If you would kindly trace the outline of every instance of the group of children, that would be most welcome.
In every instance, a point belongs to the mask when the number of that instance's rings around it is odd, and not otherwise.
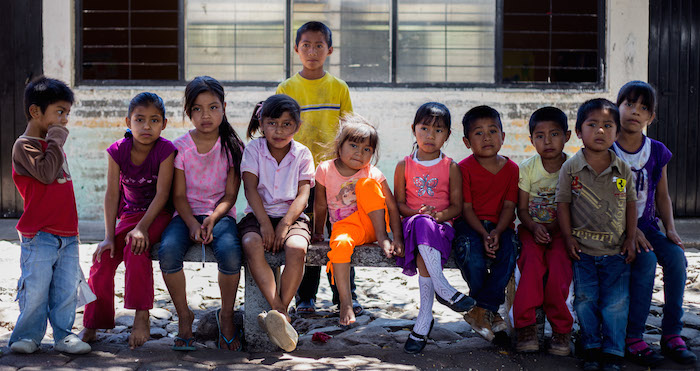
[[[197,77],[186,86],[184,110],[195,128],[172,142],[159,136],[167,124],[163,99],[152,93],[137,94],[128,107],[126,136],[110,146],[105,201],[105,239],[96,247],[88,283],[98,300],[85,306],[83,339],[71,333],[81,273],[78,263],[77,216],[72,184],[62,148],[69,131],[65,128],[74,95],[61,81],[43,77],[28,84],[24,99],[29,126],[13,147],[13,178],[26,204],[18,225],[22,250],[18,297],[21,313],[9,342],[13,352],[34,353],[44,336],[47,316],[54,330],[57,351],[87,353],[98,329],[114,327],[114,274],[122,260],[126,266],[124,307],[136,311],[129,343],[133,349],[149,339],[149,310],[153,305],[153,276],[149,249],[160,240],[159,264],[178,316],[179,331],[173,350],[194,350],[193,313],[188,306],[183,259],[192,242],[211,246],[218,263],[221,307],[216,314],[219,348],[241,350],[241,330],[233,324],[233,311],[243,258],[272,311],[259,314],[258,321],[273,343],[288,351],[295,349],[298,336],[287,312],[293,298],[310,305],[298,296],[304,278],[306,250],[311,243],[324,240],[327,227],[330,243],[327,268],[337,294],[340,325],[351,325],[358,314],[350,261],[355,246],[374,242],[409,275],[419,274],[420,310],[403,350],[411,354],[423,351],[433,327],[433,298],[463,315],[474,330],[488,340],[508,327],[497,311],[505,299],[505,288],[517,265],[520,278],[513,305],[518,351],[538,351],[535,309],[542,306],[554,330],[548,352],[568,356],[574,315],[566,305],[573,279],[575,313],[581,328],[585,369],[619,369],[624,354],[640,364],[655,365],[664,359],[641,339],[651,299],[656,261],[664,268],[665,305],[663,322],[662,353],[683,364],[696,361],[680,336],[686,262],[681,241],[674,227],[665,169],[672,153],[662,144],[645,136],[642,131],[654,120],[655,92],[650,85],[635,80],[622,87],[616,104],[604,99],[587,100],[578,110],[575,130],[584,147],[571,158],[562,151],[570,136],[566,115],[554,106],[534,111],[529,123],[530,139],[538,154],[518,165],[499,153],[505,137],[499,113],[488,105],[471,108],[462,118],[464,144],[473,153],[458,164],[441,151],[452,130],[450,111],[442,104],[430,101],[417,110],[411,129],[415,139],[413,151],[396,165],[393,193],[377,163],[378,131],[359,115],[353,115],[347,85],[322,69],[327,56],[332,53],[331,31],[320,22],[310,22],[298,29],[295,47],[304,69],[278,86],[277,93],[254,107],[244,144],[226,118],[223,86],[210,76]],[[441,271],[451,252],[470,289],[468,295],[457,291]],[[263,253],[284,250],[286,264],[278,285]],[[248,203],[244,217],[236,223],[235,203],[241,180]],[[667,233],[658,230],[657,212]],[[515,232],[516,209],[521,223]]]

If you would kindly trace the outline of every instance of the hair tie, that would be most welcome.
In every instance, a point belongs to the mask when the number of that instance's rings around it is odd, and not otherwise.
[[[258,103],[257,102],[256,107],[257,108],[255,114],[258,120],[258,121],[262,121],[262,111],[263,103]]]
[[[126,133],[131,134],[132,133],[131,129],[127,128],[126,131]]]

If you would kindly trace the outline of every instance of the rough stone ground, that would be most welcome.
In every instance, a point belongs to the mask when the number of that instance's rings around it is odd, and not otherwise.
[[[475,334],[461,317],[438,303],[433,304],[436,324],[427,347],[421,355],[404,355],[402,348],[418,311],[418,290],[416,277],[406,277],[397,269],[357,268],[358,293],[366,311],[350,329],[343,329],[337,325],[337,314],[330,302],[330,290],[324,276],[322,280],[316,315],[304,318],[294,315],[294,325],[301,335],[298,349],[291,353],[233,353],[216,350],[215,341],[217,332],[214,314],[220,304],[215,265],[209,264],[203,269],[201,263],[185,263],[189,302],[197,317],[195,324],[198,351],[186,353],[172,352],[170,347],[177,330],[177,317],[155,262],[156,288],[155,307],[151,312],[151,340],[137,350],[129,350],[126,342],[133,319],[133,311],[123,309],[123,264],[117,274],[116,281],[117,328],[98,333],[99,341],[93,344],[93,352],[83,356],[69,356],[53,351],[50,325],[40,353],[28,356],[12,354],[6,345],[20,310],[14,300],[19,274],[19,246],[15,243],[0,240],[0,331],[0,370],[48,368],[56,369],[71,368],[128,370],[175,369],[283,369],[288,370],[335,369],[355,370],[376,369],[398,370],[411,369],[571,369],[580,365],[574,357],[555,357],[543,353],[523,355],[513,351],[506,336],[499,338],[498,345],[488,343]],[[700,348],[700,251],[691,249],[686,253],[689,261],[683,336],[693,346]],[[658,269],[655,291],[645,339],[655,347],[659,346],[663,292]],[[81,263],[84,272],[88,272],[95,244],[82,244],[81,249]],[[447,277],[461,291],[469,291],[458,270],[446,270]],[[319,331],[331,335],[331,339],[326,344],[311,342],[312,334]],[[78,308],[74,329],[76,333],[82,329],[82,308]],[[243,286],[238,292],[237,309],[243,309]],[[669,360],[660,369],[684,369]],[[642,369],[628,362],[626,370]]]

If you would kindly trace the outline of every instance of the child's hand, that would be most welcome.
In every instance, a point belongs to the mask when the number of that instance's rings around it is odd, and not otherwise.
[[[202,243],[203,240],[202,235],[202,225],[197,222],[195,222],[188,226],[189,230],[189,235],[191,240],[197,243]]]
[[[208,244],[212,242],[213,238],[213,229],[217,221],[215,218],[210,215],[205,218],[202,223],[201,228],[201,238],[203,243]]]
[[[394,252],[394,246],[391,240],[388,238],[377,242],[382,249],[384,253],[387,258],[391,258],[393,256]]]
[[[113,240],[109,239],[106,239],[101,242],[98,245],[94,253],[93,254],[92,263],[96,262],[94,261],[101,262],[101,257],[104,252],[108,250],[110,251],[110,258],[114,258],[114,250],[115,248]]]
[[[485,255],[489,258],[495,258],[495,251],[491,246],[491,236],[487,233],[482,234],[482,239],[484,246]]]
[[[275,240],[275,231],[272,226],[271,222],[268,220],[260,224],[261,238],[262,236],[264,251],[270,251],[273,247]]]
[[[573,236],[569,235],[570,236],[566,236],[565,243],[567,251],[567,253],[572,260],[580,260],[580,256],[577,254],[581,252],[581,251],[577,241],[576,240]]]
[[[635,244],[636,248],[636,252],[642,253],[640,252],[643,248],[646,252],[653,251],[653,247],[650,243],[646,238],[643,232],[638,228],[637,229],[636,238],[636,242]]]
[[[314,233],[311,238],[311,243],[316,243],[323,242],[324,240],[324,236],[321,232],[321,234],[317,233]]]
[[[627,254],[625,261],[628,264],[630,264],[635,260],[636,256],[636,241],[628,238],[626,238],[624,242],[621,250],[621,254]]]
[[[677,245],[682,249],[685,250],[684,246],[680,237],[676,231],[674,230],[667,230],[666,233],[667,238]],[[641,233],[638,230],[637,234]]]
[[[127,245],[131,244],[131,250],[135,255],[139,255],[143,253],[149,246],[149,237],[148,232],[138,225],[128,233],[125,238],[125,241]]]
[[[403,257],[404,257],[405,252],[403,243],[397,239],[398,240],[396,240],[392,242],[393,248],[393,252],[394,256]]]
[[[284,242],[287,236],[290,226],[283,220],[278,223],[278,224],[275,230],[274,242],[271,251],[276,252],[283,248]]]
[[[429,215],[434,218],[435,218],[435,207],[433,206],[426,205],[422,205],[420,209],[418,211],[419,214],[425,214]]]
[[[498,233],[494,228],[489,234],[487,238],[490,242],[490,246],[493,250],[494,252],[500,248],[500,233]]]
[[[535,223],[533,234],[536,243],[543,245],[547,245],[551,242],[551,238],[549,233],[546,228],[543,224]]]

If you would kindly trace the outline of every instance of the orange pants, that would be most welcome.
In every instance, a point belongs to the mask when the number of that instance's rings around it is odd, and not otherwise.
[[[370,178],[362,178],[356,183],[355,190],[358,210],[346,218],[334,223],[332,227],[332,232],[330,238],[330,250],[327,255],[329,259],[327,266],[327,270],[333,275],[333,263],[350,263],[352,254],[355,246],[364,244],[376,241],[375,230],[368,214],[373,211],[384,209],[386,226],[389,227],[389,219],[381,184],[375,180]]]

